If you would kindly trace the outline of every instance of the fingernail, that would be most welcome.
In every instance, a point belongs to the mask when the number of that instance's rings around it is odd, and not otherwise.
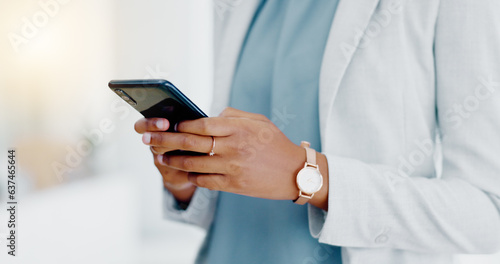
[[[161,154],[157,152],[154,148],[155,147],[150,147],[151,152],[155,154]]]
[[[166,129],[166,122],[163,120],[157,120],[156,123],[157,128],[162,130]]]
[[[163,165],[166,165],[164,161],[164,156],[162,155],[158,155],[158,157],[157,158],[159,163]]]
[[[149,144],[151,141],[151,134],[149,133],[145,133],[144,132],[143,137],[142,139],[144,144]]]

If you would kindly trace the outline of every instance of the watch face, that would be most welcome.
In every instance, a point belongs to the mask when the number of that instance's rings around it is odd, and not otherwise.
[[[299,172],[297,176],[297,184],[300,190],[304,193],[308,194],[312,194],[320,190],[322,186],[323,180],[321,175],[317,169],[310,167],[306,167],[299,171]]]

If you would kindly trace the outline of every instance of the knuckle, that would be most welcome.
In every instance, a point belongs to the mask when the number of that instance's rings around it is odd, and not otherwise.
[[[194,180],[197,186],[198,186],[212,190],[213,190],[213,186],[212,188],[210,181],[207,180],[207,177],[197,176],[199,177],[194,177]]]
[[[240,165],[234,162],[231,162],[227,163],[227,169],[226,167],[227,173],[227,174],[234,175],[239,175],[241,173],[242,169]]]
[[[256,156],[257,152],[256,148],[251,144],[247,142],[244,141],[243,143],[242,141],[238,147],[238,154],[243,157],[250,160],[254,158]]]
[[[162,169],[161,172],[162,177],[164,182],[170,182],[175,178],[173,174],[175,174],[172,172],[174,172],[173,170],[166,168],[168,169]]]
[[[193,168],[194,164],[193,160],[190,158],[185,158],[181,160],[180,166],[182,169],[191,170],[189,169]]]
[[[178,172],[174,171],[170,171],[168,177],[163,177],[164,186],[170,189],[177,189],[177,190],[185,188],[188,182],[186,182],[186,178],[184,177],[179,177],[181,176]]]
[[[196,145],[196,139],[194,137],[190,136],[184,136],[181,141],[181,145],[182,149],[186,150],[190,150],[194,148]]]
[[[166,183],[168,183],[173,185],[184,182],[181,180],[184,178],[180,177],[179,172],[179,171],[171,169],[167,169],[162,173],[163,181]]]
[[[155,145],[159,145],[160,146],[166,144],[165,139],[162,133],[151,133],[151,143]]]
[[[239,131],[243,137],[250,137],[255,129],[254,123],[247,119],[239,119],[235,122],[237,122],[237,126],[241,128]]]
[[[233,155],[237,155],[239,151],[239,149],[237,145],[233,144],[225,144],[224,146],[225,152],[230,153]]]
[[[205,118],[201,120],[200,127],[201,125],[200,129],[203,134],[205,134],[209,133],[211,127],[211,123],[209,119],[207,118]]]
[[[248,186],[249,185],[248,180],[244,177],[239,176],[235,176],[233,179],[233,184],[235,187],[236,188],[240,190],[245,190]]]
[[[171,159],[170,155],[163,155],[163,161],[164,165],[170,167],[171,165]]]
[[[225,188],[220,185],[220,184],[216,182],[212,182],[209,186],[208,188],[211,190],[224,190]]]
[[[277,133],[271,129],[269,128],[264,128],[259,131],[258,136],[259,142],[263,143],[264,144],[268,144],[272,142],[275,137],[275,136]]]
[[[220,115],[221,116],[226,116],[231,113],[231,112],[235,109],[231,107],[227,107],[225,108],[224,108]]]
[[[208,180],[208,177],[203,177],[199,180],[205,181],[205,183],[204,183],[206,187],[207,188],[211,190],[224,190],[228,188],[229,184],[229,177],[223,176],[216,176]]]
[[[262,120],[267,120],[265,121],[269,120],[265,115],[261,114],[256,114],[257,119]]]

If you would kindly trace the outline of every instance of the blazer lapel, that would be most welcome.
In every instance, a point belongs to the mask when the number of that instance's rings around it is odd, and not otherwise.
[[[235,0],[224,4],[223,8],[216,6],[215,25],[215,38],[214,42],[216,48],[214,61],[215,65],[214,80],[214,95],[211,114],[214,115],[219,113],[228,105],[230,92],[234,73],[239,57],[240,51],[247,33],[248,29],[261,0]]]
[[[320,76],[319,93],[320,128],[323,145],[326,143],[325,131],[328,118],[332,111],[333,104],[342,79],[347,68],[353,56],[367,26],[378,4],[379,0],[340,0],[329,35],[323,58]]]
[[[332,110],[334,100],[345,72],[348,66],[375,9],[380,0],[341,0],[337,9],[327,42],[323,59],[320,76],[319,99],[320,126],[322,142],[326,142],[324,134],[328,117]],[[217,12],[215,19],[215,55],[214,62],[215,66],[214,79],[214,95],[211,114],[218,114],[228,105],[230,92],[234,73],[239,57],[240,50],[255,12],[260,2],[259,0],[235,0],[233,4],[225,6],[222,12]]]

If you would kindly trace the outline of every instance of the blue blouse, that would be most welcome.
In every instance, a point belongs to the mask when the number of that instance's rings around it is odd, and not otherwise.
[[[246,111],[266,115],[280,128],[289,139],[298,145],[303,140],[309,141],[314,149],[321,151],[319,127],[318,96],[319,78],[322,59],[330,27],[338,4],[338,0],[264,0],[259,6],[246,37],[234,76],[230,101],[232,107]],[[221,192],[219,196],[214,221],[198,260],[202,263],[224,264],[267,263],[275,264],[330,263],[341,263],[339,247],[321,244],[309,234],[307,206],[296,205],[290,201],[279,201],[262,199]]]

